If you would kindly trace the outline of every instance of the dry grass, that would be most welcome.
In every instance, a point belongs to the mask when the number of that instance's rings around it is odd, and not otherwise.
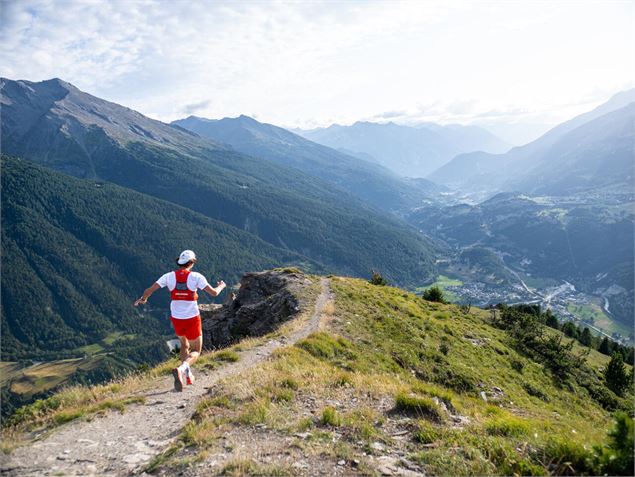
[[[332,286],[337,298],[325,305],[321,329],[295,345],[277,349],[269,360],[231,379],[221,382],[197,418],[202,422],[212,422],[209,432],[246,432],[245,426],[264,425],[267,430],[262,438],[306,432],[309,436],[293,442],[304,458],[357,459],[364,463],[362,451],[372,442],[394,443],[389,432],[397,420],[409,422],[411,458],[438,474],[506,474],[545,471],[524,449],[544,445],[544,437],[553,433],[571,438],[573,425],[590,443],[605,433],[598,423],[608,419],[607,414],[589,400],[574,396],[562,389],[557,390],[538,365],[519,355],[507,345],[505,334],[489,324],[487,312],[476,309],[469,314],[461,313],[456,306],[426,303],[413,295],[392,287],[372,287],[358,280],[332,278]],[[528,381],[561,397],[546,405],[527,393],[522,384]],[[479,396],[480,388],[490,392],[493,386],[503,387],[505,396],[497,402],[486,403]],[[452,414],[461,414],[468,423],[456,427],[446,409]],[[511,364],[514,360],[523,362],[523,374],[519,375]],[[446,356],[437,351],[441,343],[446,343],[451,351]],[[484,346],[474,346],[468,337],[483,338]],[[465,455],[456,450],[465,448]]]

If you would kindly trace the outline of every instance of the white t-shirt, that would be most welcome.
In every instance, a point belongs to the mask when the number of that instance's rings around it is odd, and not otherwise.
[[[197,301],[176,300],[171,300],[171,316],[176,319],[187,319],[195,317],[199,315],[199,310]],[[201,274],[197,272],[191,272],[188,276],[187,283],[188,289],[193,291],[206,288],[208,285],[206,278]],[[176,276],[174,271],[165,274],[159,278],[156,282],[161,288],[167,287],[171,292],[176,286]]]

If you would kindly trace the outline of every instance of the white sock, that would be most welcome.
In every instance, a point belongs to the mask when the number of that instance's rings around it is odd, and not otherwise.
[[[187,372],[189,367],[189,364],[185,361],[184,360],[180,366],[179,365],[179,370],[182,372]]]

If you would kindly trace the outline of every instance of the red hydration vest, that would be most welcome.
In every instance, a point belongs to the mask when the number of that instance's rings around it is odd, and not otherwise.
[[[174,272],[176,277],[176,284],[175,288],[171,292],[171,300],[192,301],[197,301],[198,297],[196,290],[190,290],[187,286],[187,281],[191,270],[183,269],[179,269]]]

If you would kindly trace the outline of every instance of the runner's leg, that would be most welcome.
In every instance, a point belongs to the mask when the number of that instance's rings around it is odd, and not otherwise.
[[[188,340],[189,347],[190,351],[189,354],[185,360],[191,367],[200,355],[202,348],[202,336],[200,336],[193,340]]]
[[[190,348],[188,339],[184,336],[178,336],[178,337],[180,341],[180,345],[179,360],[182,362],[186,360],[187,359],[190,352]]]

